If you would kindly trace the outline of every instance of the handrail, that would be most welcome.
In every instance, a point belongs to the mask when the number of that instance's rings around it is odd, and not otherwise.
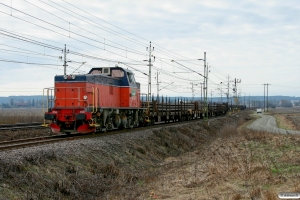
[[[50,104],[49,102],[54,100],[55,99],[51,99],[49,96],[49,92],[50,90],[52,95],[52,90],[54,90],[54,88],[43,88],[43,96],[42,101],[43,113],[47,112],[45,110],[45,89],[46,91],[47,97],[46,106],[48,110],[49,108],[49,104]],[[44,118],[44,126],[46,122],[46,121]]]
[[[43,105],[43,113],[45,113],[45,110],[44,110],[44,92],[46,88],[43,89],[43,99],[42,99],[42,105]],[[46,121],[44,117],[44,126],[46,124]],[[48,107],[48,100],[47,100],[47,107]],[[47,98],[48,99],[48,98]]]
[[[96,98],[96,112],[97,110],[97,109],[99,106],[98,102],[99,103],[98,101],[99,97],[99,88],[96,88],[97,93]]]
[[[92,113],[96,112],[94,111],[95,99],[95,93],[94,95],[95,91],[93,86],[92,88],[93,92],[93,99],[92,112]]]
[[[78,104],[76,105],[80,106],[80,88],[78,86]]]

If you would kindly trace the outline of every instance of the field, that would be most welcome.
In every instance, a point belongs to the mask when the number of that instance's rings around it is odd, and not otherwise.
[[[22,123],[39,122],[43,122],[44,116],[43,110],[41,109],[33,109],[35,108],[29,109],[11,108],[9,109],[0,109],[0,124],[11,124]]]
[[[276,200],[279,192],[300,192],[300,135],[284,135],[267,133],[245,129],[247,123],[252,122],[247,112],[212,121],[209,126],[204,121],[173,127],[154,129],[148,133],[146,132],[141,133],[137,132],[102,138],[96,142],[96,138],[86,145],[84,140],[77,144],[57,148],[46,148],[22,153],[16,152],[17,158],[11,158],[12,153],[2,154],[0,162],[0,193],[3,198],[14,199],[167,199],[172,200],[191,199],[231,199]]]
[[[291,130],[300,130],[300,107],[285,108],[279,107],[275,109],[272,109],[270,112],[271,116],[272,115],[277,119],[277,123],[280,129],[281,128]]]

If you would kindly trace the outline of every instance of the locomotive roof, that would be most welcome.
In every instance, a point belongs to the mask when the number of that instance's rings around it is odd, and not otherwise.
[[[92,68],[87,74],[77,75],[73,74],[69,75],[56,75],[54,79],[55,79],[55,82],[85,82],[98,83],[102,83],[104,84],[109,83],[114,85],[123,86],[140,87],[140,84],[135,81],[134,75],[131,70],[125,69],[117,66],[115,67],[106,67]]]
[[[122,71],[132,73],[132,71],[128,69],[125,69],[121,67],[115,66],[117,67],[106,67],[92,68],[88,73],[88,74],[92,74],[93,71],[97,70],[102,72],[103,74],[103,70],[106,69],[114,70],[115,69],[124,70]]]

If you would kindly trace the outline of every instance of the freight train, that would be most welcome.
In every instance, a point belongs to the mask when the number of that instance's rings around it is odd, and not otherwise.
[[[130,128],[141,126],[151,125],[158,122],[171,122],[187,120],[225,114],[228,110],[228,104],[217,104],[206,106],[200,102],[189,102],[184,99],[160,97],[150,99],[141,95],[140,87],[140,83],[136,82],[132,71],[116,66],[117,67],[99,68],[92,68],[88,74],[78,75],[57,75],[54,79],[54,88],[44,88],[44,95],[47,99],[47,111],[44,116],[44,120],[48,122],[52,132],[57,133],[62,132],[67,134],[74,133],[89,133],[97,131]]]

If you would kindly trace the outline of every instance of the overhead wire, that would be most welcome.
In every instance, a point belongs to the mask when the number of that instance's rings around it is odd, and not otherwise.
[[[8,47],[20,50],[27,51],[22,53],[27,54],[36,55],[47,56],[51,57],[60,58],[57,56],[50,55],[43,53],[41,53],[25,49],[16,47],[9,45],[5,45],[7,44],[0,43],[0,47],[2,45]],[[11,51],[13,50],[8,50]],[[17,52],[19,51],[14,51]]]
[[[24,37],[16,34],[10,33],[11,34],[14,36],[11,36],[7,34],[4,35],[6,35],[13,38],[21,40],[27,42],[44,47],[50,48],[56,50],[62,51],[64,49],[57,47],[44,43],[41,43],[41,42]],[[84,54],[72,51],[69,51],[69,53],[76,55],[77,55],[93,59],[101,60],[105,61],[109,61],[118,62],[117,60],[110,60],[103,58],[102,58],[91,56]],[[1,31],[3,31],[9,33],[8,31],[4,31],[3,29],[0,28],[0,31]],[[1,34],[5,34],[1,32],[0,33]]]
[[[5,30],[0,28],[0,31],[5,32],[3,33],[0,32],[0,34],[13,38],[24,41],[30,43],[41,46],[46,47],[52,49],[61,51],[62,49],[63,48],[54,47],[54,46],[39,42],[39,41],[34,40],[18,35]],[[10,34],[12,35],[9,35]]]
[[[69,10],[70,12],[70,10],[62,6],[57,4],[58,3],[54,3],[52,0],[51,2],[59,6],[64,8],[65,9]],[[48,6],[49,4],[46,3]],[[78,19],[80,18],[75,17]],[[42,2],[44,3],[45,2],[41,1]],[[72,16],[74,16],[73,14]],[[26,1],[27,0],[25,0],[25,1]],[[60,9],[59,8],[59,10],[60,10]],[[81,9],[80,8],[80,10],[81,10]],[[72,11],[71,10],[71,12],[72,12]],[[78,14],[78,13],[77,12],[77,14]],[[81,15],[80,14],[80,16],[81,16]],[[82,15],[82,17],[83,17],[83,16]],[[67,21],[66,20],[66,22],[67,22]],[[85,20],[85,22],[86,22],[86,21]]]
[[[11,60],[1,59],[0,57],[0,61],[3,62],[9,62],[13,63],[28,64],[33,65],[46,66],[62,66],[60,65],[52,64],[38,63],[34,63],[24,62]],[[47,67],[49,68],[51,67]]]
[[[71,6],[81,11],[98,19],[108,24],[121,30],[144,40],[147,40],[145,39],[144,39],[134,34],[129,32],[124,29],[118,27],[98,17],[77,7],[70,3],[64,0],[61,1],[63,1],[70,5]],[[111,29],[102,25],[102,26],[111,31],[110,33],[116,32],[117,33],[121,35],[124,35],[120,33],[118,33],[118,32]],[[64,7],[60,5],[59,6],[64,8],[65,9],[70,11],[68,8]],[[136,43],[136,40],[132,38],[130,38],[132,41]],[[143,45],[149,45],[141,42],[140,42],[142,46]],[[53,1],[49,0],[53,3],[57,5],[59,4],[53,2]],[[70,12],[72,12],[76,13],[78,16],[79,14],[73,11]],[[80,16],[84,18],[86,18],[81,15]],[[101,25],[98,23],[93,21],[95,23]],[[89,20],[91,21],[93,20]]]
[[[98,56],[99,55],[94,54],[94,53],[82,50],[80,50],[81,51],[86,52],[90,54]],[[20,33],[18,33],[13,31],[9,31],[4,29],[2,29],[8,32],[11,32],[17,35]],[[107,58],[103,57],[102,58],[107,60],[107,62],[112,62],[114,61]],[[73,47],[71,48],[77,49],[79,50],[79,49],[71,45],[68,45],[68,47]],[[42,40],[43,40],[50,41],[42,38],[34,37],[39,39]],[[19,40],[14,38],[9,37],[6,37],[11,39],[14,40]],[[33,52],[33,51],[22,49],[22,50],[26,51]],[[61,44],[63,43],[55,42],[53,43]],[[20,48],[9,46],[10,47],[20,49]],[[23,34],[24,35],[28,36],[29,35]],[[40,45],[43,47],[46,47],[42,45]],[[6,46],[7,46],[9,45],[4,45]],[[63,50],[62,47],[61,50]],[[56,47],[59,48],[61,47]],[[35,41],[34,39],[33,41]],[[53,42],[52,40],[51,42]],[[3,45],[5,44],[1,44]]]
[[[164,75],[180,79],[182,79],[182,76],[175,76],[169,73],[168,72],[158,68],[155,68],[158,70],[164,74]],[[81,56],[92,59],[96,59],[99,60],[99,58],[94,57],[87,55],[82,54],[77,52],[72,51],[71,53],[73,53],[75,55]],[[116,62],[116,60],[112,60],[104,59],[100,58],[100,60],[107,61],[111,62],[112,61]],[[186,78],[183,80],[190,81],[190,79],[188,78]],[[61,50],[61,48],[58,49]],[[169,62],[168,65],[170,65]],[[138,62],[140,61],[135,61]],[[67,29],[66,31],[68,31]]]
[[[46,22],[45,21],[35,17],[23,12],[16,9],[13,9],[19,11],[20,12],[30,16],[30,17],[34,17],[32,18],[38,19],[46,23],[53,25],[54,24]],[[63,28],[62,27],[63,30],[67,31],[69,30],[67,30]],[[39,27],[46,28],[44,27],[38,25]],[[66,36],[66,35],[59,33],[60,34]],[[117,54],[118,55],[124,57],[124,56]],[[37,24],[31,23],[35,25]],[[55,25],[54,25],[54,26],[59,27]],[[50,29],[45,28],[48,30]],[[3,5],[5,5],[4,3]],[[57,31],[56,33],[58,33]],[[73,37],[72,39],[74,39]],[[92,46],[94,46],[93,44]],[[101,49],[102,51],[102,48]]]
[[[70,30],[64,28],[49,22],[47,22],[47,21],[34,16],[12,7],[2,3],[0,3],[1,4],[12,9],[30,17],[35,19],[52,26],[63,30],[67,32],[71,33],[84,38],[87,39],[88,39],[101,44],[104,44],[103,42],[99,41],[83,35]],[[127,51],[127,49],[123,49],[118,47],[112,46],[114,45],[105,44],[106,45],[110,47],[125,51]],[[45,27],[27,21],[27,22],[40,27],[47,29]],[[71,38],[78,41],[82,42],[84,41],[77,40],[79,39]],[[59,34],[66,36],[68,36],[61,33]],[[93,46],[95,46],[88,43],[85,43]],[[129,51],[132,53],[137,53],[135,52]],[[1,11],[1,12],[6,14],[9,15],[6,13]],[[53,30],[48,29],[48,30],[52,31],[53,33]],[[145,54],[142,54],[138,53],[138,54],[143,55]],[[21,19],[17,17],[16,17],[16,18]],[[109,52],[112,53],[114,52]],[[12,16],[14,17],[16,16]],[[25,19],[24,21],[26,21]],[[82,27],[81,29],[83,29]],[[58,33],[57,31],[56,33]],[[118,55],[117,53],[116,55]]]
[[[33,58],[46,60],[57,61],[57,60],[38,57],[30,56],[27,55],[39,55],[40,54],[36,54],[24,52],[16,51],[4,49],[0,49],[0,51],[5,53],[8,54],[23,56],[29,58]],[[10,53],[12,52],[17,52],[15,53]],[[24,53],[22,54],[17,54],[19,53]],[[24,55],[25,53],[26,55]]]
[[[36,24],[23,19],[15,16],[14,15],[12,16],[4,12],[0,11],[2,13],[18,19],[26,22],[39,27],[47,30],[58,34],[63,36],[68,37],[67,35],[60,33],[56,31],[54,31],[40,25],[38,25]],[[126,57],[116,53],[110,51],[106,49],[103,49],[99,47],[83,41],[72,37],[71,39],[75,40],[82,43],[86,44],[90,46],[92,46],[101,50],[103,50],[118,56],[126,58]],[[26,15],[30,16],[36,19],[40,20],[44,22],[52,25],[56,27],[58,27],[66,31],[68,31],[68,30],[52,24],[40,19],[23,12],[13,8],[11,8],[25,14]],[[101,43],[102,42],[96,41],[98,40],[91,39],[80,34],[78,34],[74,32],[71,33],[73,33],[80,36],[93,41]],[[0,4],[1,4],[8,6],[2,3],[0,3]]]
[[[14,38],[19,39],[23,41],[39,45],[43,47],[51,48],[54,49],[58,50],[62,50],[61,48],[46,44],[47,43],[42,43],[38,41],[27,38],[16,34],[11,33],[9,34],[15,35],[13,36],[7,35]],[[70,54],[74,54],[75,55],[84,57],[97,60],[108,61],[118,62],[120,61],[114,60],[110,60],[88,55],[72,51],[69,51]],[[163,72],[161,73],[167,74],[175,78],[187,80],[189,81],[189,79],[184,78],[180,76],[175,76],[169,73],[168,72],[155,67],[153,68],[155,68]],[[1,31],[5,32],[9,32],[2,29],[0,29]],[[0,34],[2,34],[1,32]]]
[[[89,33],[98,37],[100,37],[106,41],[108,41],[115,44],[119,45],[126,48],[127,49],[120,49],[122,50],[141,55],[146,55],[143,53],[141,53],[137,51],[122,45],[114,42],[105,38],[94,33],[72,23],[72,25],[85,31]],[[44,11],[50,14],[51,15],[52,15],[63,21],[70,23],[70,22],[56,15],[53,15],[55,14],[49,12],[42,8],[38,7],[38,6],[31,3],[25,0],[22,0]],[[53,7],[54,9],[54,7],[40,0],[42,2],[49,6]],[[106,44],[108,43],[100,42],[101,43],[105,45],[110,46],[110,45]],[[70,15],[78,19],[80,19],[73,15]],[[90,24],[89,22],[83,21],[85,22]],[[61,11],[63,10],[57,9]],[[113,46],[111,46],[111,47],[115,47]],[[116,46],[115,48],[117,48]],[[65,10],[64,11],[65,13]]]
[[[83,10],[84,9],[79,8],[68,2],[64,0],[61,1],[63,1],[69,5],[81,11],[98,19],[114,27],[130,34],[134,36],[143,40],[148,41],[148,40],[130,32],[125,30],[126,29],[123,29],[108,22],[92,14]],[[164,50],[160,50],[166,55],[165,51],[167,51],[173,53],[173,54],[181,57],[184,57],[180,55],[164,48],[157,44],[155,44]],[[110,29],[106,27],[104,27],[112,31],[117,32],[115,31]],[[133,38],[134,42],[136,41]],[[66,8],[64,7],[64,9],[68,9]],[[53,2],[51,0],[49,1]],[[144,43],[141,44],[144,45]],[[166,54],[169,55],[171,54]],[[148,45],[147,43],[146,45]],[[174,57],[173,55],[172,57]],[[184,58],[186,58],[185,56]]]

